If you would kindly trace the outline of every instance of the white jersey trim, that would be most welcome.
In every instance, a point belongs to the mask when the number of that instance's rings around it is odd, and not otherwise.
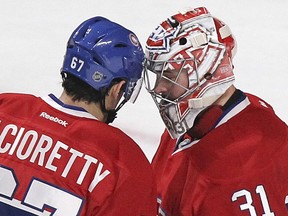
[[[251,103],[246,95],[246,98],[237,105],[222,118],[216,126],[215,128],[216,128],[221,125],[223,124],[236,115],[246,108],[250,103],[251,105]]]
[[[98,120],[97,118],[89,113],[83,109],[79,107],[79,108],[75,106],[73,110],[73,106],[66,107],[62,105],[66,105],[60,101],[55,100],[57,99],[52,93],[51,96],[49,95],[41,97],[41,99],[54,108],[62,112],[75,116],[80,117],[84,117],[86,118]]]
[[[246,98],[233,108],[223,117],[215,127],[216,128],[225,123],[230,119],[239,113],[247,107],[251,103],[248,98],[247,96]],[[175,151],[171,154],[174,155],[184,150],[189,148],[198,143],[198,142],[202,139],[198,140],[187,142],[187,140],[183,140],[179,144],[177,140],[177,145],[179,146],[176,151]],[[181,139],[180,137],[179,139]],[[182,142],[182,146],[181,144]]]
[[[50,216],[51,214],[52,213],[45,210],[42,212],[38,211],[35,209],[29,208],[29,207],[22,204],[19,200],[13,199],[9,200],[11,199],[5,199],[4,197],[0,197],[0,202],[7,204],[7,205],[15,207],[15,208],[23,210],[29,213],[32,213],[39,216]]]
[[[198,143],[200,140],[194,140],[196,141],[191,141],[185,145],[181,145],[181,144],[183,141],[181,142],[180,143],[178,149],[172,153],[172,157],[174,154],[178,154],[177,153],[189,148]],[[184,141],[185,142],[185,139]]]

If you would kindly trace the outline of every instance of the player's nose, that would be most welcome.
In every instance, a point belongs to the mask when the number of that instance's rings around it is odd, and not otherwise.
[[[156,83],[153,90],[156,94],[164,95],[168,90],[168,89],[164,83],[160,81],[156,82]]]

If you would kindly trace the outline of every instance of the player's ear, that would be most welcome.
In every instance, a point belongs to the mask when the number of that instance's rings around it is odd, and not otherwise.
[[[116,98],[120,96],[122,96],[123,90],[125,86],[126,81],[123,80],[115,84],[111,87],[109,91],[109,95],[110,95]]]

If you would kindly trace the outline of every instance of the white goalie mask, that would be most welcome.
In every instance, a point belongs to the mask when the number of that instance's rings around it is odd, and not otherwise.
[[[152,33],[149,37],[146,43],[146,58],[144,78],[146,88],[151,95],[159,110],[164,123],[172,138],[177,138],[182,135],[193,126],[196,116],[203,110],[215,102],[233,83],[235,79],[233,71],[232,59],[236,51],[236,42],[228,26],[214,17],[212,17],[205,7],[198,8],[176,14],[160,24]]]

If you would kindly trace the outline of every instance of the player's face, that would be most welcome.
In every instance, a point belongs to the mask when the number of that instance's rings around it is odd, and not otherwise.
[[[187,91],[188,87],[188,77],[187,70],[183,69],[180,71],[175,69],[171,70],[172,69],[167,69],[161,73],[157,74],[157,78],[156,83],[154,89],[153,89],[155,93],[161,95],[163,99],[164,98],[172,101],[176,99],[182,95]]]

